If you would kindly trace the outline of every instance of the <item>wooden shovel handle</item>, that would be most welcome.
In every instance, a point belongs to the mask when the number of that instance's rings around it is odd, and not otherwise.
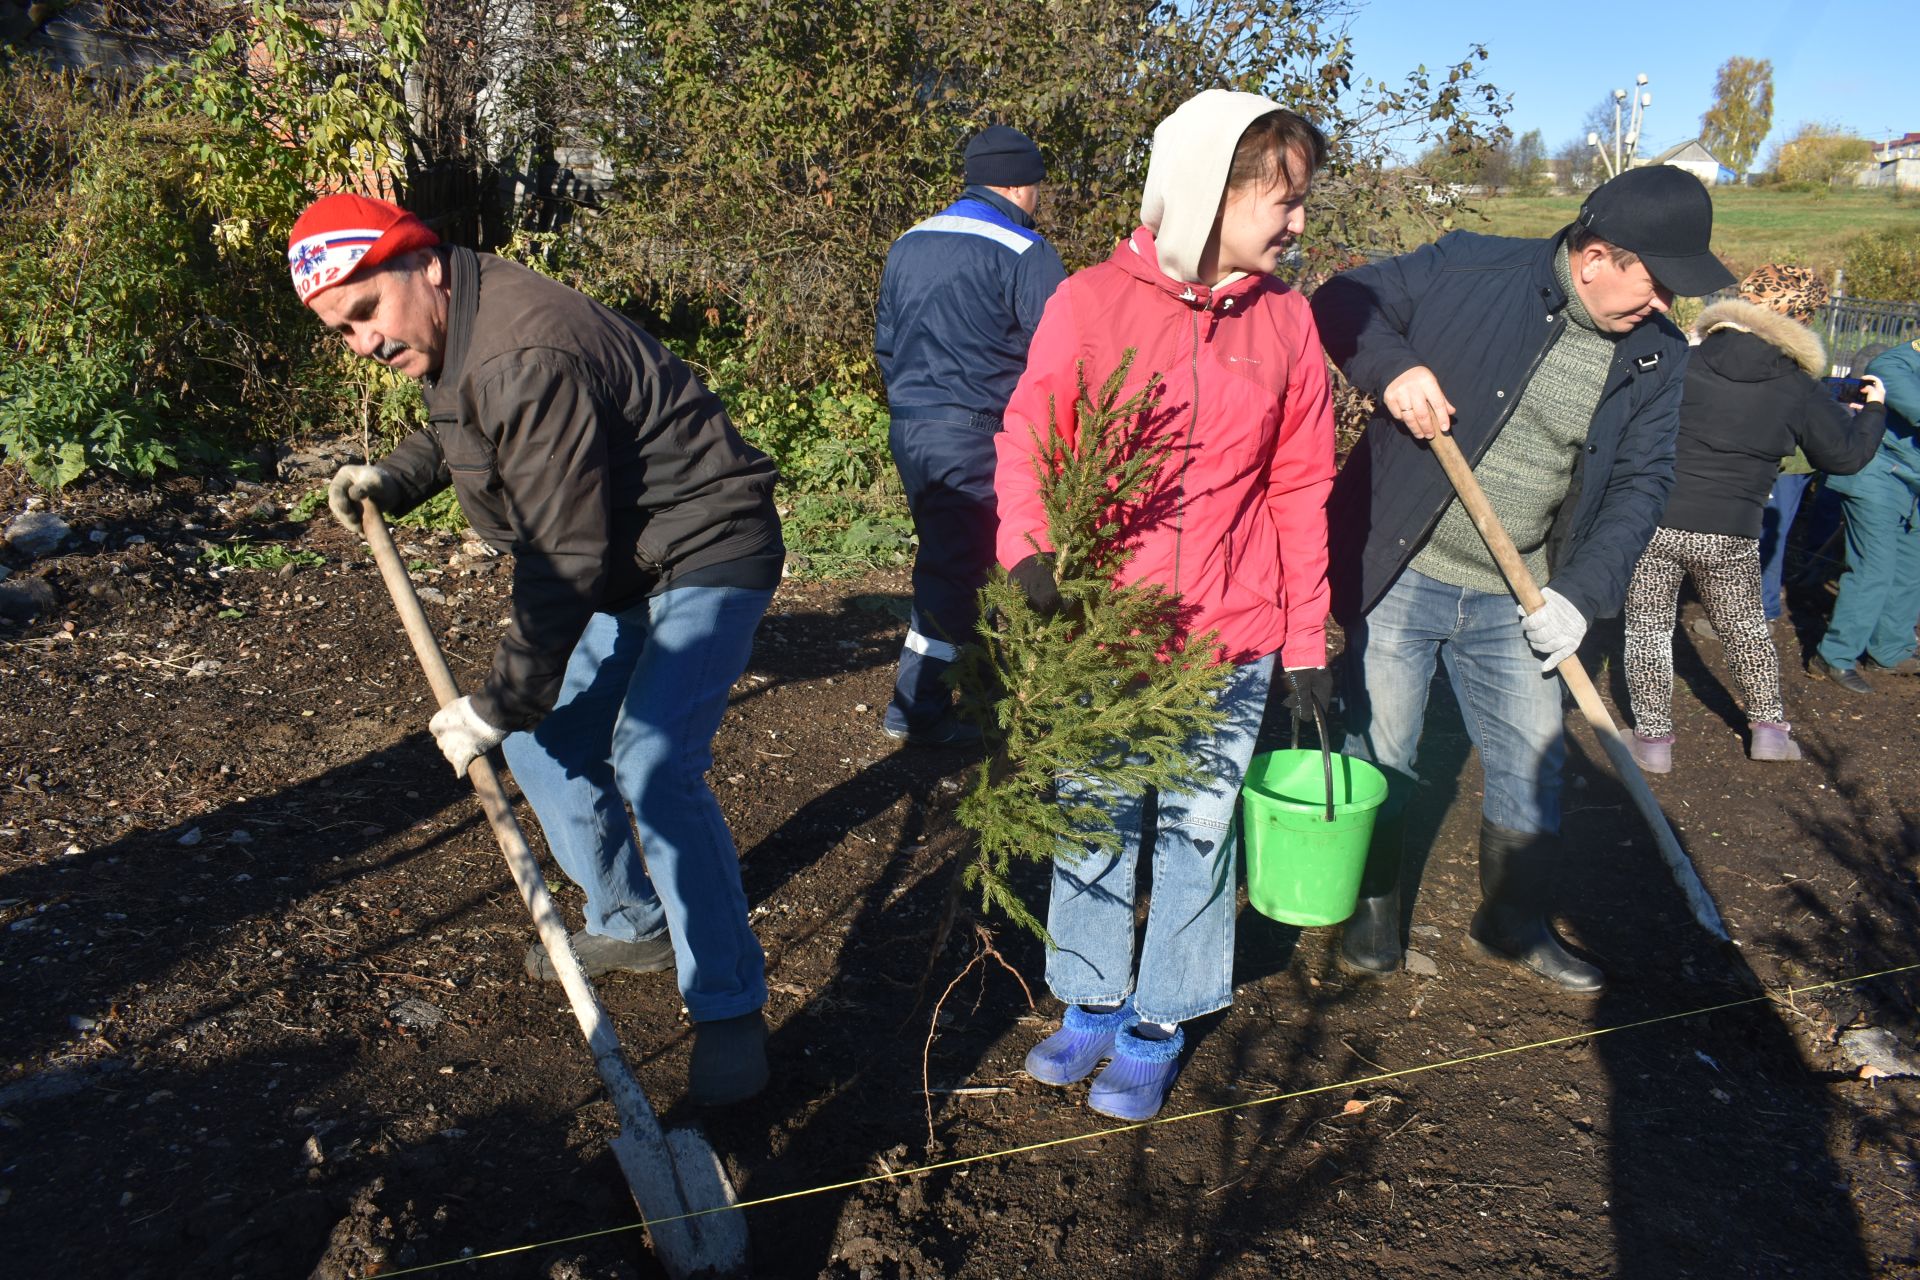
[[[1471,519],[1482,536],[1521,606],[1530,614],[1545,605],[1544,598],[1516,547],[1493,511],[1490,503],[1458,446],[1449,433],[1441,432],[1428,441]]]
[[[707,1216],[705,1212],[732,1202],[723,1177],[714,1182],[715,1158],[697,1134],[681,1141],[689,1153],[684,1170],[625,1057],[612,1024],[572,950],[566,930],[532,852],[513,815],[494,760],[495,751],[476,757],[467,771],[519,891],[572,1008],[623,1129],[609,1142],[649,1231],[658,1258],[672,1280],[698,1276],[737,1274],[745,1268],[745,1227],[735,1214]],[[377,505],[363,499],[361,527],[420,664],[438,703],[444,707],[461,696]]]
[[[1730,940],[1722,918],[1671,827],[1623,736],[1576,654],[1567,656],[1556,669],[1652,832],[1660,852],[1697,921],[1720,942]],[[1428,441],[1466,511],[1481,534],[1519,604],[1530,614],[1545,606],[1544,597],[1521,556],[1499,520],[1452,435],[1441,432]]]

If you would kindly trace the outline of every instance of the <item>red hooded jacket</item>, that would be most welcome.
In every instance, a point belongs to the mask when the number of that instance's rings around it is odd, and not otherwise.
[[[1224,660],[1242,664],[1277,651],[1283,668],[1324,666],[1328,607],[1326,502],[1334,474],[1334,432],[1324,354],[1306,300],[1270,275],[1239,276],[1214,288],[1177,282],[1161,273],[1152,233],[1143,226],[1119,244],[1107,262],[1071,275],[1048,302],[997,441],[998,560],[1008,569],[1050,544],[1034,469],[1053,408],[1061,435],[1073,440],[1080,369],[1089,388],[1099,389],[1130,348],[1136,352],[1123,400],[1158,372],[1164,382],[1151,414],[1154,436],[1171,440],[1163,474],[1173,498],[1164,514],[1138,527],[1135,554],[1121,572],[1120,585],[1149,580],[1174,591],[1188,608],[1188,634],[1217,631]]]

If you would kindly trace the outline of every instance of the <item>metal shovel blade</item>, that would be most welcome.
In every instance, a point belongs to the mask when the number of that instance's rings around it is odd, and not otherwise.
[[[654,1253],[668,1274],[677,1278],[728,1280],[748,1274],[748,1237],[743,1213],[731,1207],[737,1200],[717,1154],[700,1133],[683,1127],[664,1131],[668,1161],[676,1185],[674,1196],[649,1195],[651,1201],[678,1199],[699,1209],[685,1216],[647,1224],[647,1229]],[[632,1187],[638,1189],[659,1178],[663,1166],[650,1143],[625,1129],[608,1143]]]

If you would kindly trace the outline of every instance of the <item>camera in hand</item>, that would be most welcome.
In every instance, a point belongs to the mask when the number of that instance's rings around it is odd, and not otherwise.
[[[1844,404],[1865,404],[1867,400],[1865,379],[1854,377],[1828,377],[1823,379],[1834,399]]]

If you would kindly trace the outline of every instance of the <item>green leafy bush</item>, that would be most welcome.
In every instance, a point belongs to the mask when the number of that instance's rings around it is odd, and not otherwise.
[[[202,317],[224,291],[208,269],[212,255],[181,216],[185,193],[164,159],[170,140],[103,93],[21,62],[0,65],[0,101],[11,127],[0,144],[0,181],[6,204],[0,222],[0,332],[7,358],[0,362],[0,444],[39,485],[57,490],[93,466],[144,476],[175,461],[176,430],[162,430],[160,415],[177,404],[188,425],[204,348],[213,344],[213,328]]]
[[[213,126],[188,144],[189,180],[205,208],[217,215],[216,235],[226,249],[263,250],[284,278],[279,252],[299,210],[319,191],[358,189],[390,198],[395,195],[406,149],[405,69],[425,48],[425,14],[421,0],[345,0],[324,29],[287,0],[249,0],[245,34],[222,30],[180,68],[157,77],[148,92],[148,104],[166,119],[197,118]]]
[[[790,569],[801,576],[830,577],[854,575],[876,568],[901,567],[912,562],[915,544],[911,520],[903,501],[888,503],[859,495],[803,494],[781,503],[783,536],[791,554]]]
[[[1847,290],[1852,296],[1889,301],[1920,302],[1920,226],[1908,226],[1861,234],[1849,239],[1846,245],[1844,267]]]
[[[386,370],[355,370],[288,288],[281,247],[296,210],[317,189],[368,183],[379,189],[401,157],[401,62],[420,51],[420,0],[349,0],[329,36],[277,0],[251,0],[251,42],[224,31],[186,62],[131,93],[89,85],[24,58],[0,59],[0,300],[0,447],[43,487],[58,489],[92,468],[145,477],[188,458],[235,450],[265,434],[284,435],[376,408],[383,423],[399,412]],[[379,56],[345,58],[342,39]]]
[[[706,333],[683,354],[701,375],[702,382],[721,399],[740,434],[775,460],[790,491],[801,493],[829,493],[877,490],[900,491],[889,460],[888,415],[884,402],[857,382],[857,375],[843,369],[839,380],[828,373],[820,383],[807,388],[759,382],[740,343]]]
[[[795,552],[794,568],[801,573],[832,576],[909,563],[913,548],[912,529],[888,443],[889,419],[884,402],[862,386],[854,369],[827,370],[824,382],[805,388],[759,382],[739,339],[708,332],[683,352],[723,403],[741,436],[771,457],[781,471],[779,493],[786,544]]]
[[[1506,102],[1477,76],[1486,52],[1463,41],[1463,60],[1389,84],[1353,80],[1344,0],[1183,0],[1117,5],[1104,0],[982,0],[978,2],[842,0],[774,6],[713,0],[663,0],[643,6],[597,0],[582,11],[604,48],[577,77],[577,93],[596,107],[603,149],[623,176],[623,187],[589,225],[590,274],[602,291],[658,308],[703,307],[740,326],[744,353],[762,384],[814,385],[823,365],[859,369],[872,341],[872,304],[889,242],[960,193],[963,141],[988,123],[1016,125],[1038,140],[1050,166],[1038,221],[1072,267],[1100,260],[1135,221],[1153,126],[1201,86],[1262,91],[1316,119],[1335,142],[1335,160],[1318,187],[1305,246],[1317,271],[1345,247],[1394,247],[1406,226],[1437,222],[1430,184],[1392,160],[1392,149],[1443,139],[1455,151],[1484,145]]]
[[[1804,192],[1826,191],[1870,163],[1873,145],[1863,138],[1849,134],[1838,126],[1807,121],[1794,134],[1774,147],[1768,167],[1770,179],[1788,190]]]
[[[399,526],[449,532],[460,532],[468,527],[463,511],[460,507],[454,490],[450,487],[440,491],[406,513],[393,519],[392,523]]]

